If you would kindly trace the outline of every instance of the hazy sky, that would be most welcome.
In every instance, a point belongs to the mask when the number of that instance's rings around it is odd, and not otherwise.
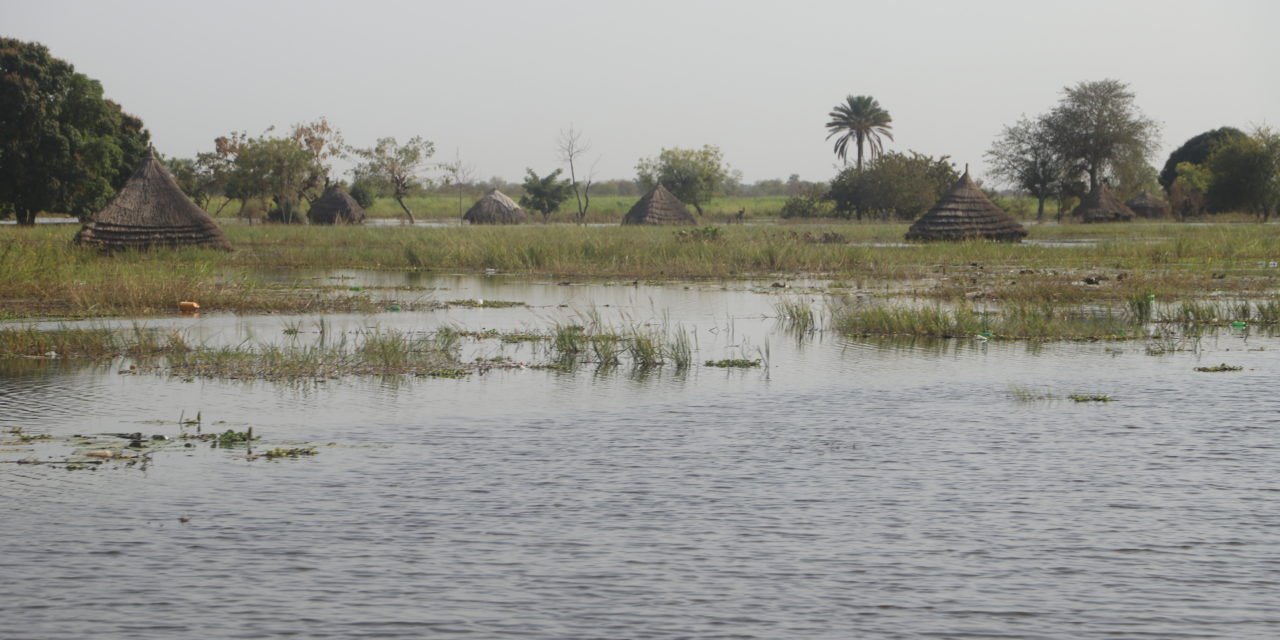
[[[572,123],[592,139],[600,179],[634,177],[634,164],[664,147],[717,145],[748,182],[798,173],[807,180],[829,180],[837,165],[824,129],[828,111],[848,94],[872,94],[892,115],[895,138],[885,149],[949,156],[983,175],[983,154],[1003,125],[1050,110],[1065,85],[1111,77],[1129,83],[1143,112],[1164,124],[1158,166],[1186,138],[1214,127],[1280,123],[1280,2],[1163,0],[862,2],[667,1],[390,2],[0,0],[0,35],[37,41],[103,84],[107,95],[144,120],[163,154],[187,156],[212,148],[212,138],[237,129],[255,133],[327,116],[353,145],[370,146],[377,137],[421,135],[437,144],[437,160],[451,160],[457,152],[478,174],[519,181],[528,166],[542,174],[557,166],[556,135]]]

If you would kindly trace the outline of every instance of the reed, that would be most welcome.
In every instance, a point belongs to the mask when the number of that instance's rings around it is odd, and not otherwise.
[[[775,303],[774,308],[779,317],[787,329],[803,333],[807,333],[815,330],[817,323],[817,317],[808,301],[797,299],[787,299]]]
[[[898,304],[854,305],[836,308],[833,313],[833,326],[841,333],[852,336],[909,336],[943,338],[1011,339],[1130,339],[1139,335],[1134,326],[1123,314],[1102,310],[1044,304],[1013,303],[1004,305],[998,311],[979,311],[968,305],[948,306],[939,305],[913,306]]]

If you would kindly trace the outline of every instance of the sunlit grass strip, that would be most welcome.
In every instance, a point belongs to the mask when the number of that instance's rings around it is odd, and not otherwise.
[[[1140,337],[1131,321],[1123,314],[1048,305],[1010,304],[995,312],[980,312],[969,306],[949,307],[938,305],[915,307],[903,305],[867,305],[838,308],[833,313],[833,326],[844,335],[860,337],[886,337],[903,336],[945,338],[1016,339],[1126,339]]]

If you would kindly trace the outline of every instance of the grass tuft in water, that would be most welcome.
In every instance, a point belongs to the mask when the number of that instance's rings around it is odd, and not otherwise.
[[[1225,363],[1218,364],[1220,365],[1196,367],[1193,369],[1197,372],[1237,372],[1243,370],[1243,366],[1237,366],[1229,365]]]
[[[709,367],[726,368],[748,368],[761,366],[763,360],[757,359],[725,359],[716,361],[712,360],[705,361],[705,366]]]
[[[1105,403],[1114,401],[1112,397],[1107,395],[1096,395],[1076,394],[1072,394],[1067,397],[1073,401],[1078,403],[1095,402]]]

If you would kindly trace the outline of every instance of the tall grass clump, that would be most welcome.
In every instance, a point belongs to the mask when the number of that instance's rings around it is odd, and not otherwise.
[[[688,369],[693,363],[693,357],[694,349],[689,332],[677,327],[674,335],[667,345],[666,351],[678,371],[682,371]]]
[[[654,332],[633,328],[626,341],[626,350],[634,367],[652,367],[664,364],[665,353],[661,337]]]
[[[778,301],[774,306],[776,312],[786,328],[798,332],[807,333],[812,331],[816,328],[817,318],[810,303],[804,300],[796,299]]]
[[[974,337],[1004,339],[1120,339],[1134,337],[1133,326],[1124,315],[1108,311],[1056,306],[1051,304],[1012,303],[1004,305],[997,311],[978,311],[967,305],[953,306],[934,305],[919,307],[904,305],[861,305],[838,308],[833,312],[833,326],[841,333],[852,336],[904,336],[946,338]]]

